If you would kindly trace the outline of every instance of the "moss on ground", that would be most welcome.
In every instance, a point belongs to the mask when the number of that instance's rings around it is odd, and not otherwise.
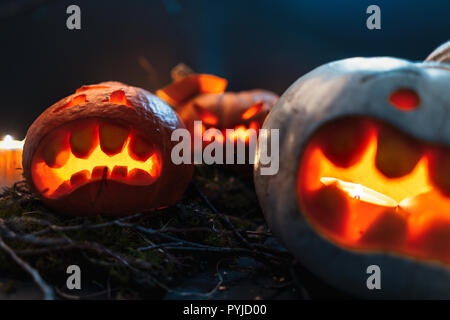
[[[17,238],[5,235],[5,230],[0,229],[0,234],[6,243],[25,261],[35,268],[48,283],[57,290],[64,291],[67,265],[78,264],[89,278],[82,281],[104,283],[104,287],[112,288],[112,298],[134,298],[143,297],[152,292],[153,298],[159,297],[187,273],[194,273],[206,264],[215,264],[222,254],[195,248],[207,246],[217,248],[237,248],[248,249],[236,235],[234,231],[240,232],[247,241],[258,244],[263,244],[263,237],[251,239],[246,236],[246,231],[266,229],[264,220],[260,210],[251,179],[216,167],[201,167],[196,169],[193,182],[186,192],[182,200],[174,206],[155,212],[143,213],[118,223],[116,218],[95,217],[85,218],[65,216],[51,211],[29,192],[26,183],[19,183],[13,188],[6,190],[0,197],[0,216],[6,229],[21,237]],[[28,275],[4,251],[0,249],[0,272],[12,279],[29,279]],[[64,244],[42,244],[45,239],[66,241]],[[22,238],[25,234],[40,239],[37,243]],[[15,287],[2,285],[2,290],[11,291]],[[97,224],[108,224],[104,227],[92,228]],[[235,230],[230,229],[227,219],[233,224]]]

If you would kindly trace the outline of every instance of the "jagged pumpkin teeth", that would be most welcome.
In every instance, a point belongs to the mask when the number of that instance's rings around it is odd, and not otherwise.
[[[360,240],[361,243],[369,246],[381,248],[395,246],[401,246],[406,241],[407,233],[407,222],[404,216],[400,214],[394,209],[390,209],[381,214],[369,227],[365,233],[362,236]]]
[[[115,166],[113,169],[111,174],[111,178],[120,179],[125,179],[127,176],[128,172],[128,168],[125,166]]]
[[[259,122],[253,121],[252,121],[249,126],[250,129],[253,129],[258,133],[260,127],[258,123]]]
[[[91,153],[97,145],[96,132],[96,127],[92,123],[89,123],[78,126],[71,131],[70,140],[70,144],[72,152],[76,157],[81,158],[87,158]]]
[[[450,152],[442,149],[438,150],[436,149],[431,152],[429,160],[429,174],[431,182],[442,192],[445,196],[450,197]]]
[[[432,257],[438,257],[445,261],[450,262],[450,246],[448,245],[450,242],[450,221],[444,221],[437,219],[433,222],[430,222],[422,234],[416,239],[417,245],[423,252],[426,255]]]
[[[92,179],[101,178],[105,178],[109,176],[110,172],[109,168],[105,166],[97,166],[93,168],[91,176]]]
[[[72,190],[72,189],[71,185],[69,181],[64,181],[54,192],[53,194],[58,196],[66,194]]]
[[[65,165],[69,158],[70,154],[69,144],[68,139],[68,135],[63,132],[57,132],[57,134],[51,136],[49,139],[50,140],[43,149],[42,157],[47,165],[52,168],[59,168]]]
[[[129,144],[129,153],[132,158],[139,161],[145,161],[153,154],[155,150],[153,146],[140,137],[138,136],[132,136],[132,137]]]
[[[314,218],[316,222],[321,224],[327,229],[340,234],[344,233],[349,216],[348,204],[344,192],[335,185],[333,184],[322,188],[312,196],[309,204],[313,209],[316,214]]]
[[[82,170],[72,175],[70,179],[70,183],[72,187],[75,187],[81,184],[86,181],[90,178],[90,172],[87,170]]]
[[[396,130],[393,130],[387,127],[383,127],[378,134],[378,140],[376,158],[376,166],[380,172],[382,172],[386,177],[393,178],[397,178],[406,175],[412,171],[422,156],[421,148],[419,143]]]
[[[347,167],[353,165],[360,159],[363,154],[370,139],[370,135],[372,132],[370,124],[366,121],[362,121],[355,123],[350,119],[341,119],[326,125],[320,133],[319,139],[322,150],[326,157],[336,165],[342,167]]]
[[[128,129],[118,125],[110,123],[102,123],[99,128],[99,132],[100,146],[103,152],[109,155],[113,155],[118,153],[122,151],[129,133]]]
[[[141,169],[140,169],[134,168],[136,169],[131,170],[128,176],[128,178],[132,181],[136,183],[143,184],[147,184],[152,182],[153,181],[153,177],[147,172]]]

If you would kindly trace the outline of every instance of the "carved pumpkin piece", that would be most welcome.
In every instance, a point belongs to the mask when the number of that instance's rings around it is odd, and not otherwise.
[[[436,259],[450,264],[450,251],[448,246],[435,246],[436,243],[449,243],[446,239],[450,240],[450,216],[448,212],[450,205],[450,188],[448,175],[449,149],[415,139],[404,134],[397,129],[380,121],[362,117],[346,117],[326,124],[317,130],[308,142],[301,158],[297,180],[297,192],[300,205],[313,226],[324,236],[341,245],[355,249],[368,250],[385,250],[420,258]],[[335,135],[330,135],[330,128],[334,131]]]
[[[149,143],[145,141],[132,130],[112,123],[108,121],[92,119],[81,121],[76,121],[54,131],[44,138],[32,160],[32,176],[38,191],[48,198],[58,198],[87,183],[100,180],[115,180],[126,184],[143,186],[152,184],[160,175],[162,167],[160,152]]]

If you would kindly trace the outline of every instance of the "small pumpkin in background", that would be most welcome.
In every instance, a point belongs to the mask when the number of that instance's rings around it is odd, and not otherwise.
[[[41,198],[44,203],[55,210],[64,213],[83,216],[96,214],[113,215],[123,215],[150,210],[170,205],[179,200],[189,183],[193,173],[193,165],[174,165],[169,157],[174,144],[170,138],[173,130],[184,127],[177,115],[167,104],[156,96],[142,89],[117,82],[104,82],[99,84],[83,86],[74,93],[51,106],[38,117],[28,130],[23,152],[23,163],[24,175],[33,189]]]
[[[306,267],[333,286],[362,297],[405,298],[450,298],[450,117],[450,65],[445,63],[450,53],[450,41],[433,54],[438,60],[417,63],[395,58],[353,58],[332,62],[319,67],[297,80],[282,96],[264,124],[264,129],[279,129],[279,172],[275,175],[262,175],[258,149],[254,174],[255,186],[261,206],[270,227],[286,246]],[[379,266],[381,273],[381,290],[369,290],[366,284],[370,275],[367,271],[371,265]]]
[[[225,92],[227,85],[227,80],[213,75],[205,74],[196,74],[182,65],[174,68],[172,73],[173,83],[157,91],[158,96],[174,107],[193,137],[204,133],[209,129],[218,129],[224,138],[219,141],[225,144],[225,139],[229,139],[234,143],[239,139],[248,144],[250,139],[256,138],[260,128],[271,109],[278,99],[278,95],[270,91],[259,89],[237,92]],[[194,121],[202,121],[201,128],[194,128]],[[249,135],[248,129],[255,129],[256,136]],[[226,129],[234,129],[234,134],[226,135]],[[209,143],[209,141],[203,141],[203,147]],[[212,137],[220,138],[213,134]],[[249,158],[247,154],[247,163]]]

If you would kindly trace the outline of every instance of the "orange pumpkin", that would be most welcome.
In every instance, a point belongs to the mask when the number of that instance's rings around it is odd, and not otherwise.
[[[354,58],[333,62],[317,68],[296,81],[283,95],[264,124],[264,129],[279,129],[280,168],[277,175],[261,175],[262,163],[255,163],[255,184],[259,200],[270,227],[296,257],[312,271],[332,285],[360,296],[398,298],[450,298],[450,123],[448,115],[450,111],[450,65],[442,62],[449,57],[450,42],[433,55],[440,60],[418,63],[392,58]],[[381,273],[381,290],[369,290],[366,283],[369,276],[366,271],[372,265],[380,266]]]
[[[257,89],[248,91],[234,92],[224,92],[228,82],[222,78],[211,75],[203,74],[192,74],[176,80],[170,85],[162,89],[157,91],[157,95],[170,104],[175,107],[177,112],[190,132],[192,137],[194,136],[194,120],[202,121],[202,128],[195,131],[202,133],[209,129],[214,128],[220,130],[223,137],[235,142],[238,138],[248,143],[250,136],[247,131],[249,129],[254,129],[257,134],[267,115],[279,97],[276,94],[266,90]],[[227,136],[226,129],[234,129],[235,134]]]
[[[170,139],[173,130],[184,127],[177,115],[167,104],[154,95],[142,89],[115,82],[104,82],[94,85],[83,86],[74,93],[51,106],[35,120],[28,131],[23,152],[23,163],[24,175],[33,189],[49,207],[64,213],[83,216],[96,214],[115,215],[124,215],[171,205],[179,200],[190,181],[193,171],[192,165],[174,165],[169,157],[173,144]]]

